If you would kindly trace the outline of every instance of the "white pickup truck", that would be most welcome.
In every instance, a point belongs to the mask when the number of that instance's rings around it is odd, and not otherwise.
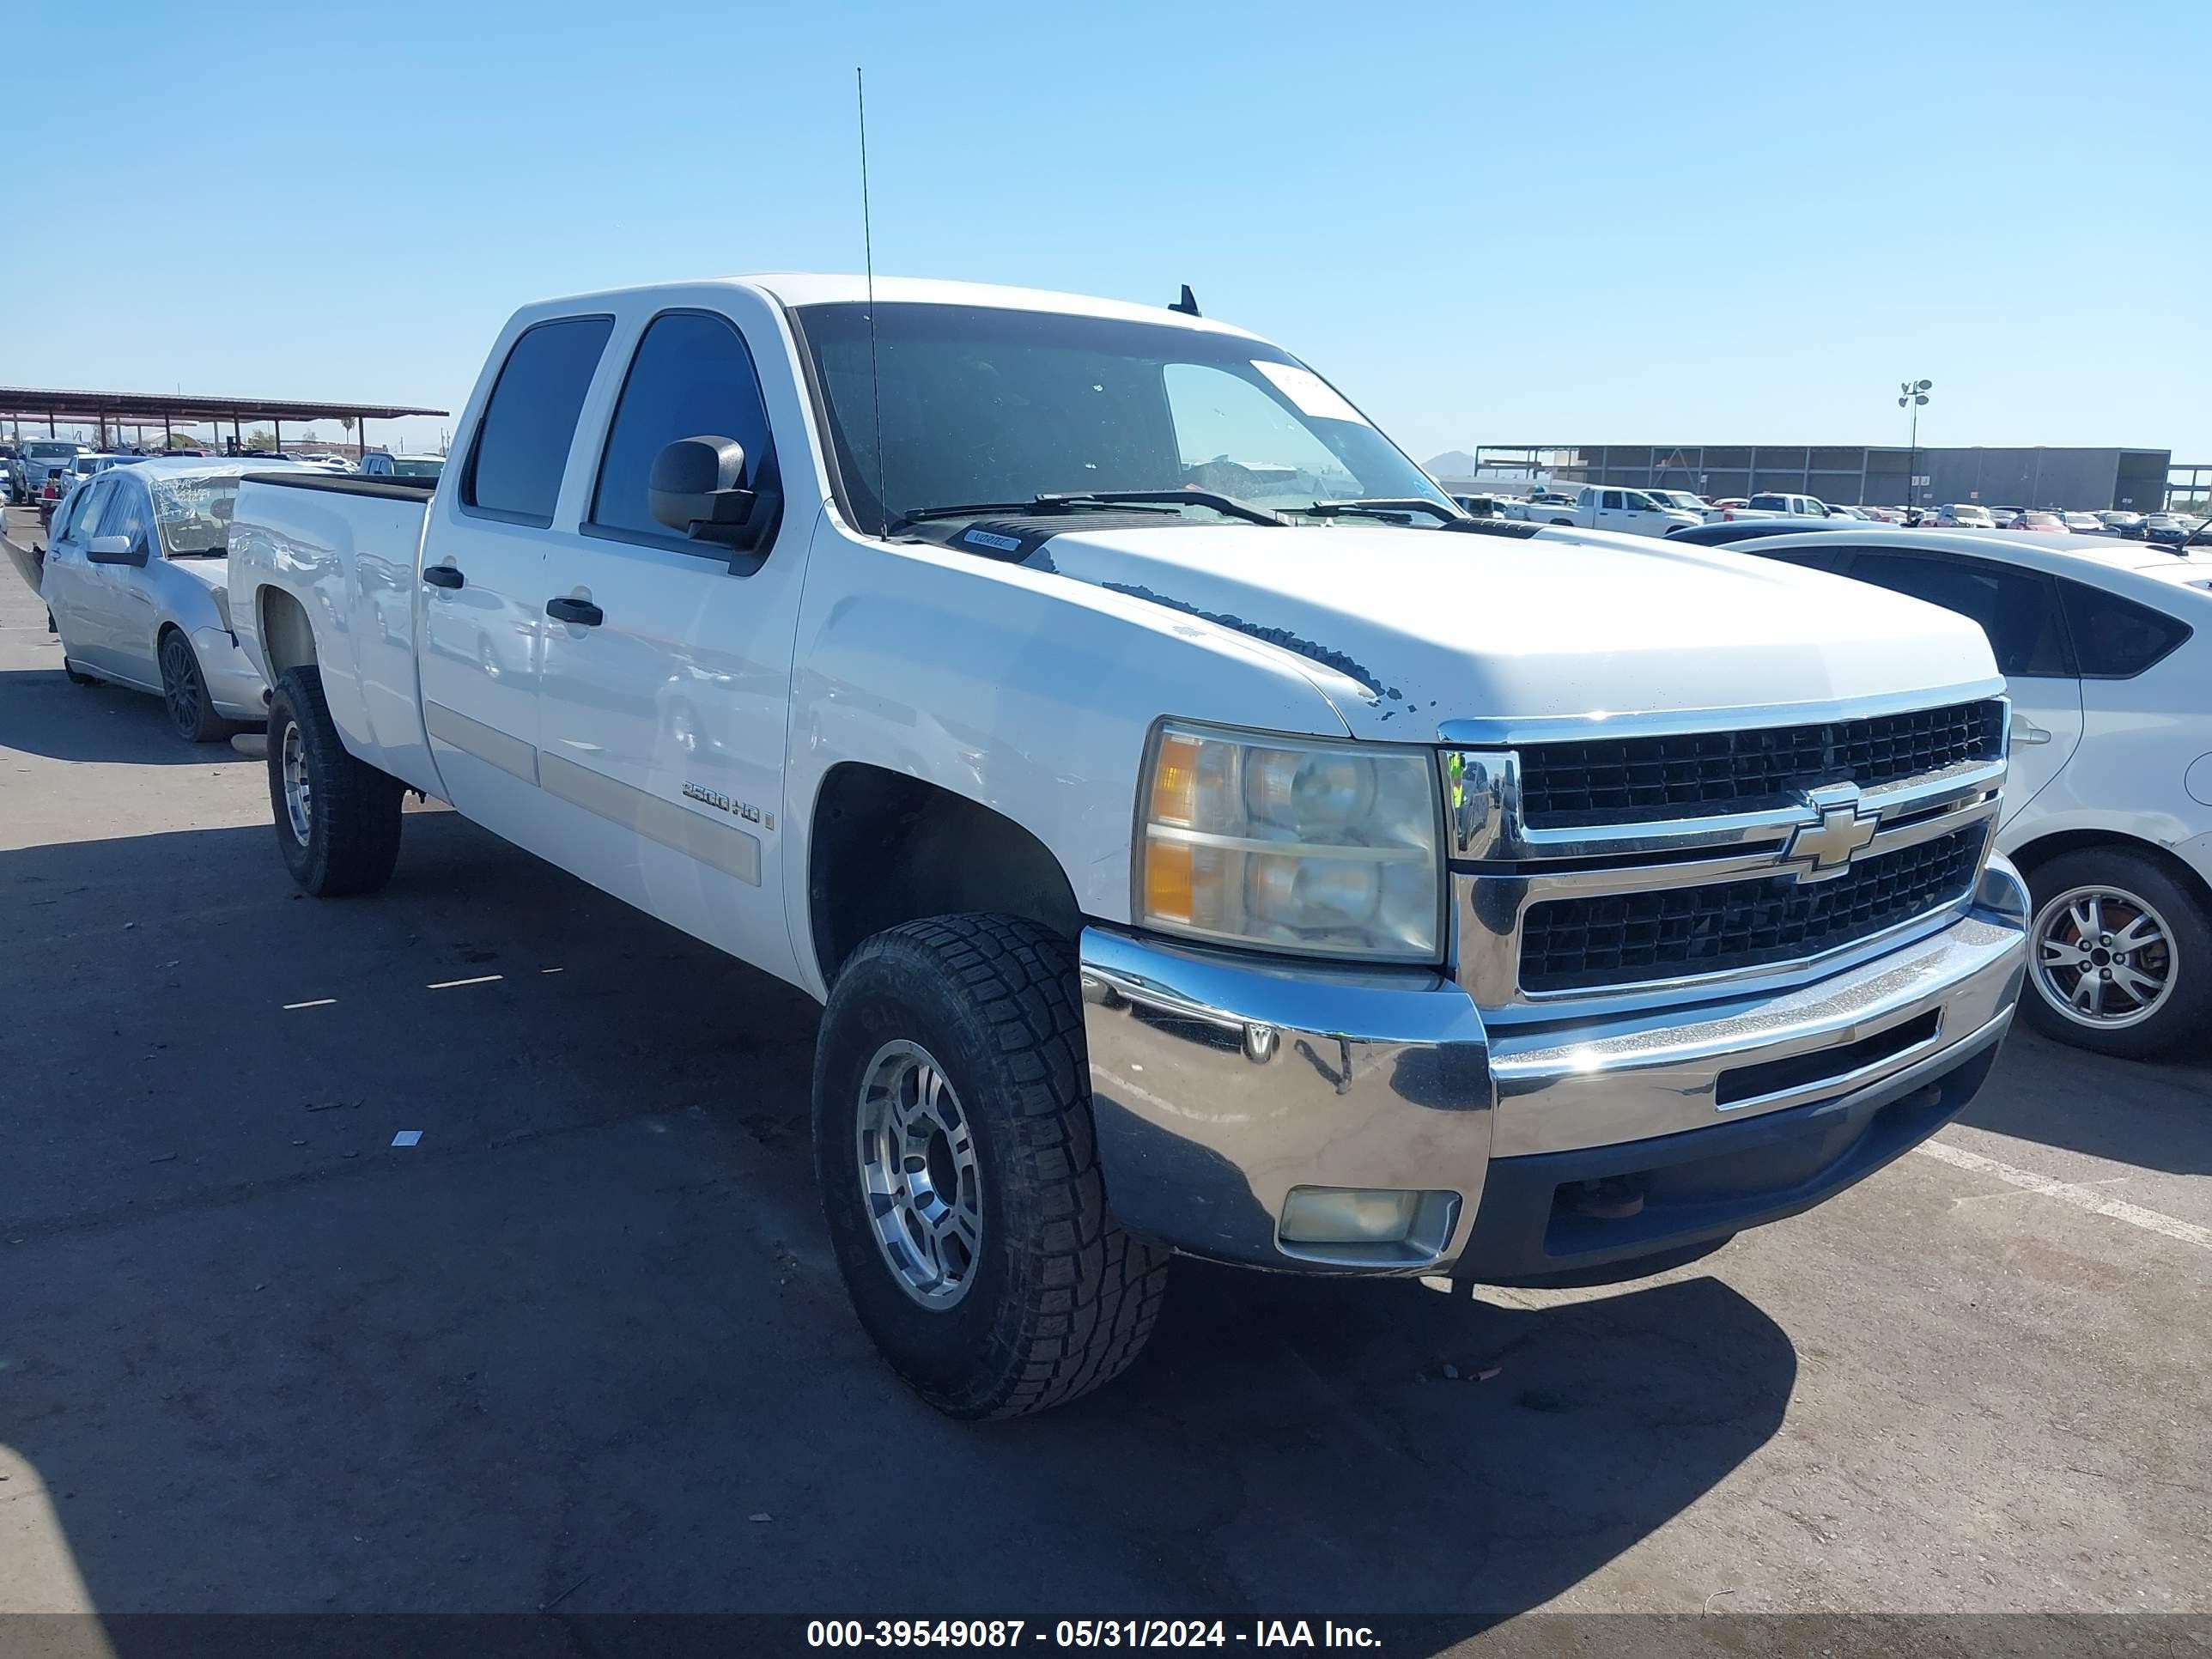
[[[936,283],[796,276],[637,289],[528,306],[495,343],[437,483],[283,473],[245,483],[229,544],[234,625],[273,688],[267,761],[277,846],[298,884],[319,896],[374,890],[392,870],[409,788],[823,1001],[813,1085],[813,1145],[830,1235],[859,1318],[895,1368],[941,1410],[980,1417],[1057,1404],[1119,1373],[1152,1330],[1173,1252],[1280,1270],[1547,1284],[1636,1277],[1825,1200],[1927,1137],[1981,1085],[2022,987],[2025,890],[1989,845],[2006,769],[2004,691],[1979,629],[1943,610],[1822,574],[1717,551],[1466,518],[1337,391],[1279,347],[1220,323],[1130,304]]]
[[[1618,487],[1582,486],[1570,495],[1533,499],[1511,515],[1528,521],[1566,527],[1592,528],[1662,538],[1675,529],[1705,522],[1703,514],[1666,505],[1640,489]]]

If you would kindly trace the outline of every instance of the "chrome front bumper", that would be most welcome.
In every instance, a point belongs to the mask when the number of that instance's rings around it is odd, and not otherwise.
[[[1489,1030],[1466,990],[1437,972],[1346,972],[1163,943],[1095,926],[1081,937],[1081,975],[1098,1144],[1110,1203],[1125,1226],[1194,1255],[1286,1270],[1446,1272],[1473,1278],[1529,1279],[1650,1259],[1810,1206],[1924,1139],[1970,1099],[2008,1024],[2024,979],[2027,890],[2010,864],[1992,858],[1967,908],[1942,931],[1812,984],[1762,996],[1740,994],[1699,1006]],[[1448,1194],[1402,1247],[1316,1247],[1284,1241],[1279,1224],[1291,1189],[1305,1185]],[[1613,1210],[1632,1192],[1638,1209],[1610,1230],[1576,1207],[1600,1182]]]

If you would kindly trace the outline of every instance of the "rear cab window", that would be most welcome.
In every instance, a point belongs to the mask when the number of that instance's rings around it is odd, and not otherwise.
[[[472,444],[459,500],[463,512],[544,528],[550,525],[578,417],[613,325],[610,316],[558,319],[532,325],[518,337],[502,364]]]

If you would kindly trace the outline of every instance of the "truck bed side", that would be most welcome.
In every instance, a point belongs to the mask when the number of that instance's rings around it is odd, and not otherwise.
[[[345,746],[355,757],[427,793],[442,794],[423,725],[414,652],[420,554],[431,492],[426,483],[341,476],[254,474],[241,483],[229,540],[233,617],[241,643],[271,684],[288,669],[311,662],[320,670],[324,695]]]

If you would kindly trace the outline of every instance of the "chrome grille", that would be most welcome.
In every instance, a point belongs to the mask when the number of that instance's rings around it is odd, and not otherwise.
[[[1987,828],[1977,824],[1893,851],[1859,857],[1842,876],[1806,884],[1787,875],[1545,901],[1530,906],[1522,919],[1519,983],[1524,992],[1551,992],[1636,984],[1808,958],[1859,940],[1965,896],[1981,863]]]
[[[1791,803],[1807,787],[1848,781],[1867,788],[1923,775],[1971,760],[1995,760],[2003,754],[2005,703],[1991,699],[1905,713],[1792,726],[1687,734],[1630,737],[1535,744],[1520,751],[1520,812],[1522,823],[1534,829],[1750,810]]]

